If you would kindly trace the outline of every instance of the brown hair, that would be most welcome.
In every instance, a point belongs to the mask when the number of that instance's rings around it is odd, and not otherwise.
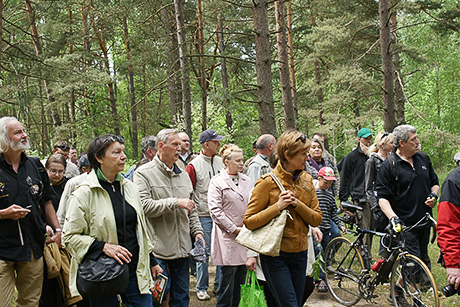
[[[296,130],[289,130],[282,133],[278,140],[277,145],[277,149],[278,157],[281,163],[287,163],[288,161],[286,155],[289,157],[293,157],[299,153],[305,151],[309,151],[310,147],[311,147],[311,143],[307,136]]]
[[[45,164],[45,168],[48,169],[51,163],[58,163],[64,166],[64,171],[66,168],[67,163],[66,160],[62,154],[52,154],[47,160]]]
[[[222,146],[219,152],[220,157],[222,158],[223,162],[230,159],[230,155],[234,152],[242,152],[242,149],[236,145],[234,144],[227,144],[223,146]]]

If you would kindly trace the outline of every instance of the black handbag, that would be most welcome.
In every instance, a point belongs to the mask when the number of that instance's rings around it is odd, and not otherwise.
[[[107,297],[123,293],[127,290],[129,283],[129,273],[128,264],[124,262],[122,266],[113,258],[103,253],[96,259],[92,259],[85,257],[79,265],[77,273],[77,289],[81,296],[89,298],[94,298]],[[123,189],[123,221],[125,245],[126,247],[126,213],[124,191]]]

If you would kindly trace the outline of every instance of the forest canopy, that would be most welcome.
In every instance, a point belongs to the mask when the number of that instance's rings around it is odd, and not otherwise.
[[[357,145],[356,132],[363,126],[375,131],[390,130],[397,124],[407,123],[417,127],[423,151],[429,154],[436,168],[445,170],[453,168],[453,156],[459,149],[460,108],[458,100],[460,11],[457,1],[335,0],[186,0],[128,1],[86,0],[34,1],[0,0],[0,116],[16,116],[27,128],[34,152],[45,158],[56,140],[66,140],[80,151],[85,151],[90,138],[106,133],[122,134],[125,138],[127,155],[132,161],[139,159],[139,142],[142,137],[155,134],[163,128],[172,127],[188,132],[192,137],[194,152],[199,150],[198,136],[204,129],[212,129],[226,136],[223,142],[234,142],[242,147],[246,158],[252,155],[252,144],[262,132],[277,135],[286,129],[297,128],[308,136],[317,131],[326,134],[329,151],[339,160]]]

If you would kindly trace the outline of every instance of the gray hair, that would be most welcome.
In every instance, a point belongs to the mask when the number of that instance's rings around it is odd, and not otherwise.
[[[416,129],[414,126],[408,125],[401,125],[394,128],[393,133],[394,143],[397,149],[400,146],[399,141],[403,141],[405,143],[408,141],[409,137],[408,133],[410,132],[412,133],[416,133]]]
[[[16,121],[18,120],[14,117],[4,117],[0,118],[0,153],[6,152],[10,147],[10,143],[11,143],[8,137],[8,123],[12,121]]]
[[[156,148],[156,143],[157,138],[155,136],[151,135],[143,138],[142,139],[140,144],[140,148],[143,155],[145,155],[145,154],[149,148]]]
[[[276,139],[270,134],[263,134],[265,135],[261,135],[257,141],[256,145],[258,150],[265,150],[268,146],[270,144],[274,144],[274,139],[276,142]]]
[[[168,128],[167,129],[163,129],[157,133],[156,139],[157,143],[162,142],[166,144],[168,141],[170,135],[172,134],[176,134],[180,133],[180,131],[176,129],[172,129]]]

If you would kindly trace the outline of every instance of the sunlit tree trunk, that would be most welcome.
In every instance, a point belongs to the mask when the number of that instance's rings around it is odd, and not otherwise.
[[[292,99],[294,110],[295,118],[298,119],[297,93],[296,88],[295,70],[294,57],[293,35],[292,16],[291,2],[286,2],[287,18],[288,43],[288,47],[289,67],[291,85]],[[298,127],[298,123],[297,121],[297,129]]]
[[[191,105],[191,93],[189,75],[189,71],[187,55],[187,49],[185,35],[184,21],[183,16],[183,12],[181,0],[174,0],[174,4],[176,21],[177,35],[179,54],[179,58],[181,70],[182,99],[183,105],[184,130],[192,139]],[[192,151],[192,141],[190,150]]]
[[[399,52],[393,49],[393,61],[395,76],[394,81],[395,87],[395,97],[396,119],[396,125],[405,124],[405,99],[403,91],[403,78],[401,72]],[[397,45],[398,43],[398,37],[396,32],[397,28],[397,13],[396,8],[394,14],[391,14],[390,19],[390,27],[392,42]],[[391,7],[397,7],[394,0],[391,3]]]
[[[138,130],[137,109],[135,95],[134,79],[134,75],[131,61],[130,52],[130,45],[128,29],[127,14],[126,10],[123,10],[124,15],[123,16],[123,24],[125,41],[126,51],[126,55],[128,63],[129,90],[130,94],[131,112],[131,117],[132,123],[131,121],[132,135],[132,141],[133,159],[138,160]]]

